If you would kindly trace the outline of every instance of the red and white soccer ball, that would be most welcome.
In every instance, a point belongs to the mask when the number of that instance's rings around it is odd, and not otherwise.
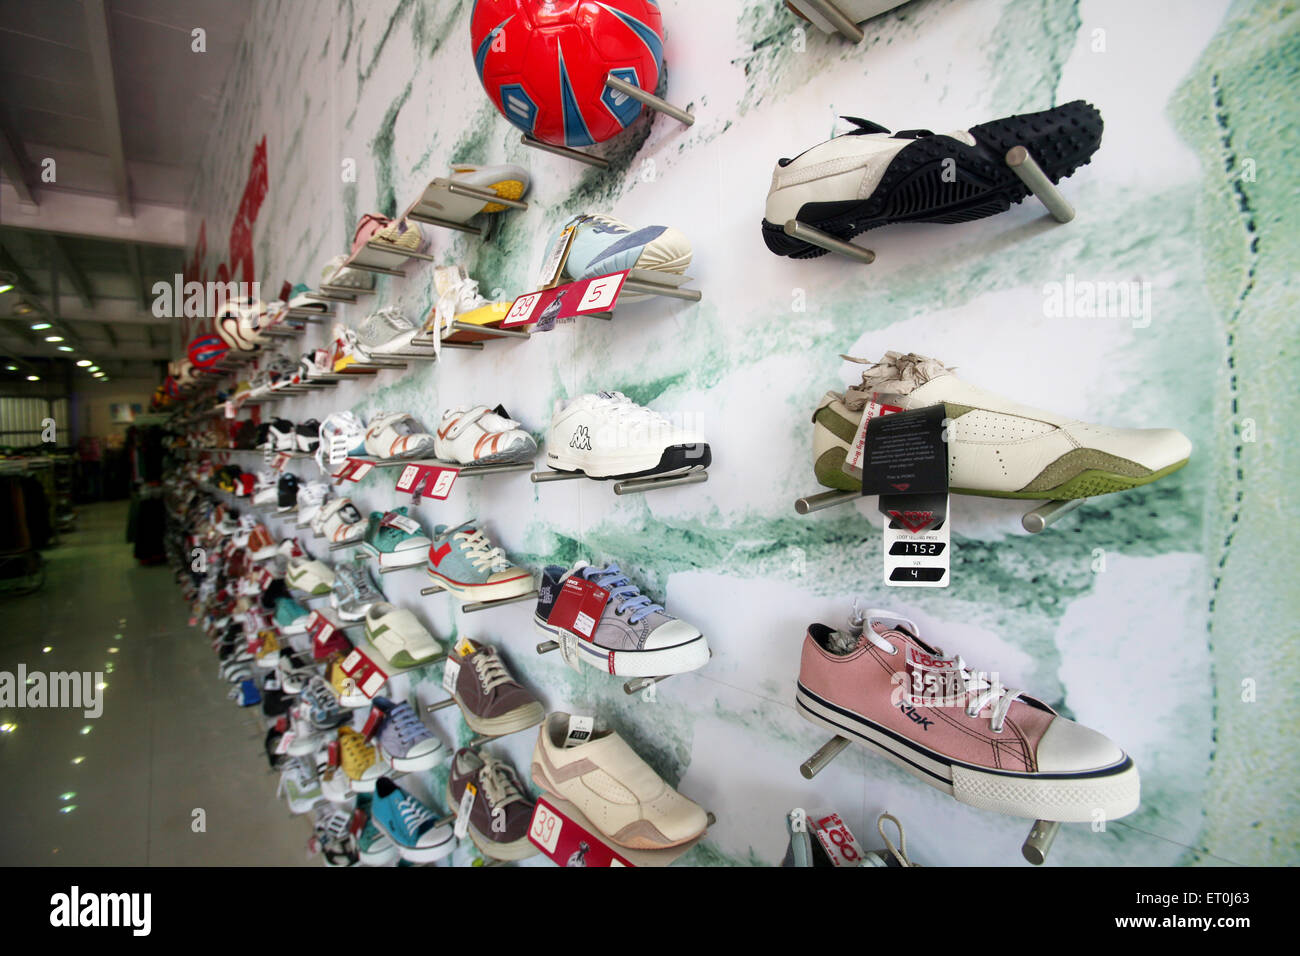
[[[663,64],[663,28],[656,0],[476,0],[471,20],[472,50],[477,73],[492,102],[513,125],[543,142],[571,147],[589,146],[610,139],[631,124],[641,113],[641,103],[605,85],[610,74],[651,93],[656,90]]]

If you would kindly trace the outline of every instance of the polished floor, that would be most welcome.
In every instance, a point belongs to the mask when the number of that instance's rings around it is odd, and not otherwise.
[[[231,703],[204,635],[186,625],[188,613],[169,567],[139,568],[125,539],[127,507],[124,501],[81,508],[77,529],[45,552],[49,570],[44,588],[30,596],[0,597],[0,672],[83,672],[103,673],[102,715],[88,719],[81,708],[37,709],[0,705],[0,865],[305,865],[310,823],[288,814],[262,752],[261,713]]]

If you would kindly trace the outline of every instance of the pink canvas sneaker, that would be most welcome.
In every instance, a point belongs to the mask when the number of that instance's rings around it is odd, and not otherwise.
[[[1105,736],[1059,715],[1039,700],[1000,685],[995,676],[973,672],[962,661],[919,639],[916,624],[889,611],[866,610],[864,627],[839,632],[823,624],[811,624],[805,638],[796,695],[797,708],[804,717],[862,745],[964,803],[1014,816],[1064,822],[1092,822],[1099,810],[1105,820],[1123,817],[1138,808],[1139,774],[1131,758]]]

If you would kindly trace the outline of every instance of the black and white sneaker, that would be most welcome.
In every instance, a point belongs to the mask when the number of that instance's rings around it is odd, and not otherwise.
[[[773,254],[806,259],[824,254],[826,250],[785,234],[784,223],[794,219],[844,241],[868,230],[896,222],[962,223],[1002,212],[1025,198],[1030,191],[1006,163],[1005,156],[1014,146],[1024,146],[1054,184],[1088,162],[1100,144],[1104,122],[1096,108],[1080,99],[1046,111],[1008,117],[947,134],[935,134],[927,130],[890,131],[874,123],[846,116],[858,128],[810,149],[795,158],[780,160],[773,176],[762,227],[764,240]]]
[[[314,454],[319,447],[320,439],[320,422],[313,418],[298,424],[295,429],[297,451]]]
[[[269,446],[271,450],[279,452],[293,452],[296,447],[295,427],[288,419],[278,418],[271,422],[268,432]]]

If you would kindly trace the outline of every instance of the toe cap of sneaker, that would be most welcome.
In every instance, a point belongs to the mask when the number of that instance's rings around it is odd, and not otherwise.
[[[701,638],[701,632],[695,627],[680,619],[674,619],[663,624],[652,632],[647,639],[644,646],[644,650],[658,650],[678,646]]]
[[[1123,761],[1125,754],[1116,744],[1099,732],[1058,716],[1049,725],[1037,747],[1037,761],[1038,771],[1044,773],[1074,773],[1111,767]]]

